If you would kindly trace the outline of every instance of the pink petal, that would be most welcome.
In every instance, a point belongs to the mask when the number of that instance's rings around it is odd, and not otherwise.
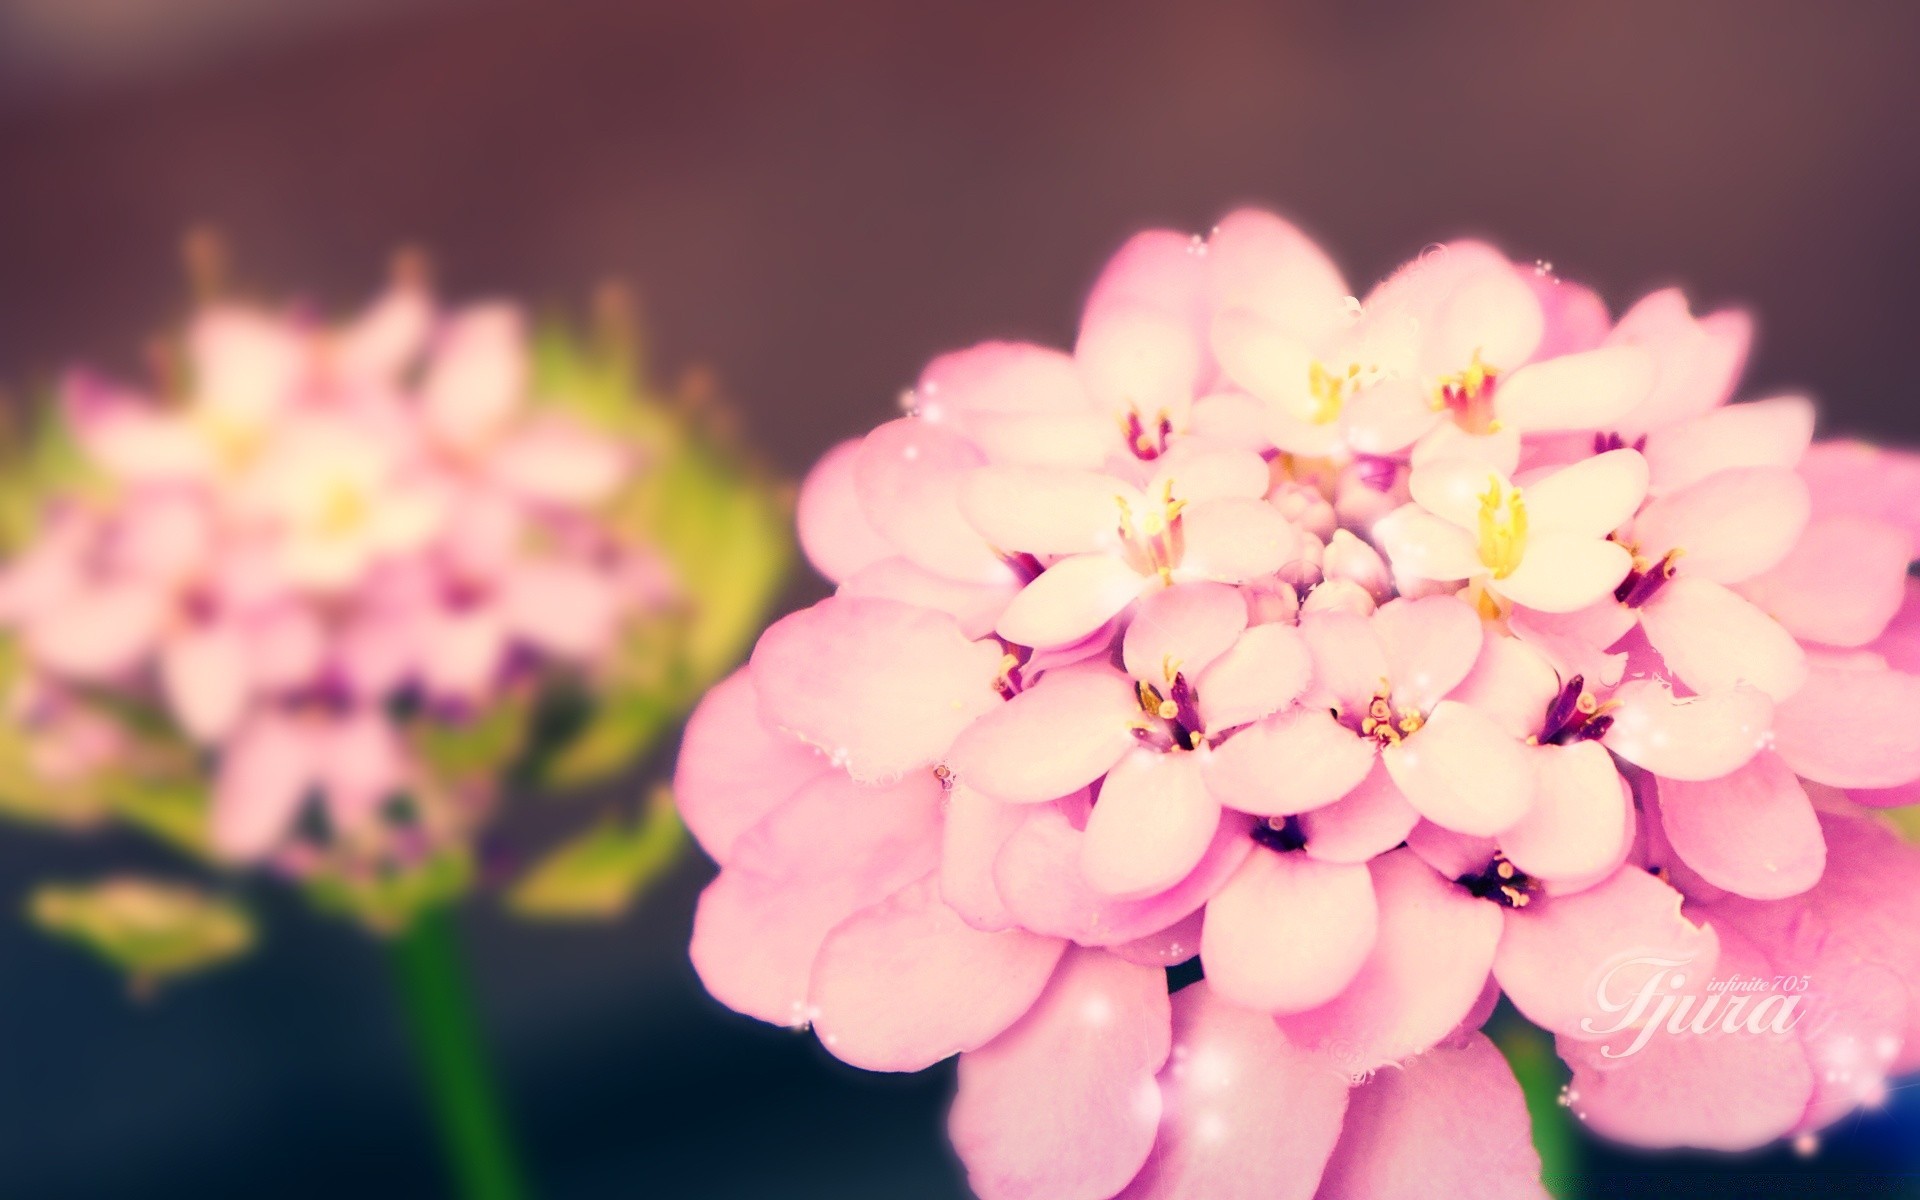
[[[936,877],[929,876],[850,916],[828,934],[814,962],[809,993],[814,1029],[830,1052],[851,1065],[875,1071],[915,1071],[991,1041],[1027,1012],[1052,977],[1067,943],[1014,929],[988,933],[972,928],[941,900]]]
[[[1254,721],[1283,709],[1305,690],[1312,675],[1311,657],[1305,641],[1295,627],[1279,624],[1262,624],[1244,631],[1227,651],[1212,661],[1195,681],[1202,718],[1207,730],[1218,732]]]
[[[1804,892],[1818,881],[1826,864],[1826,848],[1811,801],[1793,772],[1774,754],[1763,753],[1735,772],[1718,779],[1703,782],[1661,781],[1660,809],[1663,828],[1674,851],[1711,884],[1740,895],[1771,901]]]
[[[1561,689],[1562,683],[1552,663],[1539,651],[1518,637],[1487,637],[1471,673],[1450,695],[1456,700],[1482,712],[1507,734],[1520,740],[1539,736],[1548,708]]]
[[[1642,557],[1654,562],[1673,549],[1683,552],[1678,566],[1684,573],[1728,584],[1755,576],[1783,560],[1799,538],[1811,512],[1807,486],[1795,472],[1781,467],[1759,466],[1724,470],[1652,501],[1638,517],[1633,530]]]
[[[1437,1049],[1397,1069],[1379,1072],[1352,1092],[1342,1135],[1322,1177],[1320,1200],[1424,1200],[1438,1196],[1470,1196],[1498,1200],[1545,1200],[1525,1099],[1503,1056],[1488,1039],[1475,1033],[1462,1047]]]
[[[940,879],[941,896],[970,927],[990,931],[1008,928],[1017,923],[1001,898],[993,877],[995,863],[1003,847],[1034,811],[1027,806],[1004,803],[957,781],[949,792],[943,834]]]
[[[1911,885],[1920,863],[1920,851],[1881,821],[1828,814],[1820,818],[1830,860],[1835,864],[1810,890],[1788,903],[1731,899],[1711,906],[1715,921],[1736,920],[1742,933],[1762,940],[1778,963],[1777,971],[1800,972],[1815,968],[1828,959],[1886,968],[1896,974],[1910,997],[1920,986],[1920,890]],[[1920,1066],[1920,1006],[1907,1003],[1898,1035],[1901,1046],[1891,1069],[1902,1074]],[[1831,972],[1815,976],[1815,989],[1829,993],[1843,982]]]
[[[893,545],[868,520],[858,498],[855,481],[855,464],[863,444],[859,438],[835,444],[811,469],[798,495],[796,518],[800,544],[809,562],[823,575],[836,582],[843,581],[868,564],[895,555]]]
[[[249,672],[260,687],[268,689],[289,689],[311,683],[324,665],[329,652],[328,635],[316,615],[304,607],[284,606],[264,616],[248,632]]]
[[[750,667],[767,716],[777,725],[826,750],[859,781],[890,779],[940,759],[969,722],[998,705],[993,686],[1001,651],[991,642],[968,642],[951,616],[887,600],[830,598],[778,622],[763,635],[753,652]]]
[[[153,650],[165,617],[164,598],[158,591],[137,583],[97,583],[36,614],[24,630],[27,650],[36,664],[52,672],[83,681],[101,681],[131,670]]]
[[[1422,372],[1430,376],[1464,370],[1476,353],[1494,367],[1508,371],[1528,360],[1544,331],[1544,318],[1537,298],[1517,270],[1503,263],[1473,272],[1455,285],[1436,313],[1422,352]]]
[[[1152,684],[1164,692],[1173,672],[1181,672],[1191,681],[1232,645],[1247,625],[1247,605],[1236,588],[1217,583],[1190,583],[1165,589],[1148,596],[1137,608],[1125,634],[1122,649],[1126,670],[1135,678]]]
[[[1774,567],[1741,583],[1739,590],[1795,636],[1836,646],[1861,646],[1882,634],[1903,604],[1914,545],[1908,532],[1891,523],[1858,517],[1821,517],[1811,522],[1793,550]]]
[[[1742,766],[1758,752],[1776,713],[1771,699],[1757,688],[1743,687],[1701,696],[1676,697],[1665,683],[1651,678],[1624,682],[1612,697],[1614,722],[1602,740],[1608,749],[1637,765],[1668,779],[1700,780],[1716,778]]]
[[[1336,1069],[1355,1079],[1429,1051],[1459,1026],[1482,995],[1502,932],[1501,911],[1441,877],[1409,850],[1382,855],[1370,868],[1379,910],[1378,934],[1359,972],[1343,992],[1322,1007],[1279,1018],[1280,1027],[1294,1043],[1324,1055]]]
[[[1531,536],[1555,533],[1604,539],[1633,516],[1647,492],[1648,469],[1643,457],[1631,449],[1615,449],[1574,463],[1525,484],[1524,495]]]
[[[201,743],[217,743],[235,727],[249,698],[251,681],[246,645],[236,631],[226,625],[208,625],[179,630],[162,645],[160,660],[161,679],[174,717],[190,736]]]
[[[980,536],[1001,553],[1023,552],[1044,557],[1085,553],[1113,545],[1121,510],[1116,500],[1131,490],[1112,476],[1094,471],[1065,471],[1057,468],[1030,466],[984,466],[967,474],[958,491],[961,511]]]
[[[1112,952],[1133,963],[1164,968],[1179,965],[1197,957],[1205,910],[1198,909],[1165,928],[1139,938],[1107,947]]]
[[[534,502],[584,508],[610,499],[628,478],[629,461],[623,447],[616,442],[567,425],[547,423],[522,427],[495,444],[488,462],[489,476],[514,493]]]
[[[1243,729],[1214,750],[1206,766],[1207,785],[1220,802],[1243,812],[1266,816],[1302,813],[1340,799],[1361,782],[1372,768],[1378,746],[1372,739],[1359,737],[1320,708],[1296,708],[1264,719]]]
[[[562,658],[584,660],[606,649],[617,632],[622,603],[615,580],[603,571],[581,564],[560,561],[522,562],[505,582],[499,600],[508,630],[535,647]]]
[[[949,1120],[950,1139],[967,1168],[970,1186],[984,1200],[1103,1200],[1121,1190],[1147,1159],[1161,1114],[1160,1095],[1153,1078],[1169,1054],[1171,1012],[1162,971],[1129,963],[1101,951],[1069,949],[1052,981],[1028,1014],[990,1044],[960,1058],[958,1091]]]
[[[1213,318],[1209,332],[1210,345],[1228,381],[1264,401],[1275,412],[1303,422],[1312,414],[1314,401],[1309,390],[1311,373],[1316,361],[1310,343],[1270,317],[1248,308],[1220,310]],[[1313,426],[1337,435],[1337,427]]]
[[[1107,775],[1086,826],[1081,862],[1085,879],[1095,890],[1114,896],[1142,896],[1161,892],[1185,878],[1204,856],[1220,824],[1220,806],[1204,784],[1196,754],[1139,749],[1122,758]]]
[[[1474,537],[1457,525],[1410,503],[1390,513],[1374,525],[1373,536],[1399,575],[1407,579],[1449,581],[1464,579],[1483,573],[1485,569],[1478,556]]]
[[[1471,606],[1453,596],[1443,595],[1414,599],[1401,598],[1383,605],[1372,617],[1372,627],[1384,650],[1395,706],[1426,711],[1453,689],[1470,673],[1480,652],[1483,634],[1482,622]]]
[[[315,779],[323,746],[310,729],[292,719],[269,714],[250,720],[228,743],[219,765],[212,802],[210,836],[213,847],[224,858],[243,862],[259,859],[272,851],[290,826]]]
[[[1644,402],[1653,389],[1656,361],[1646,350],[1629,346],[1609,346],[1537,361],[1513,372],[1511,376],[1498,382],[1494,403],[1500,421],[1524,434],[1560,430],[1606,429]]]
[[[1250,819],[1234,813],[1225,814],[1205,855],[1190,875],[1158,895],[1126,900],[1098,892],[1085,882],[1082,861],[1086,835],[1075,827],[1062,806],[1046,805],[1030,809],[1031,815],[1007,840],[994,865],[994,884],[1016,922],[1029,930],[1067,938],[1083,945],[1113,946],[1134,941],[1182,922],[1216,893],[1253,848]]]
[[[1778,706],[1773,719],[1774,747],[1795,773],[1834,787],[1889,788],[1920,777],[1920,724],[1894,715],[1920,712],[1920,676],[1890,670],[1839,666],[1817,661],[1811,662],[1806,683],[1792,698]]]
[[[684,823],[711,857],[725,864],[738,837],[803,787],[832,769],[820,751],[767,725],[760,717],[758,696],[748,669],[741,667],[708,692],[690,716],[682,740],[673,782],[674,799]]]
[[[1455,701],[1441,701],[1418,731],[1382,752],[1382,758],[1396,785],[1423,817],[1451,830],[1488,837],[1510,828],[1526,814],[1533,798],[1533,778],[1524,748],[1482,712]]]
[[[1210,985],[1224,1000],[1266,1012],[1299,1012],[1323,1004],[1344,990],[1360,970],[1373,945],[1379,918],[1372,880],[1364,867],[1321,862],[1299,853],[1283,853],[1261,848],[1248,855],[1232,878],[1207,905],[1200,951]]]
[[[1130,726],[1140,711],[1132,680],[1102,665],[1052,670],[1003,705],[993,707],[958,736],[945,760],[958,780],[999,800],[1017,803],[1042,802],[1069,795],[1103,775],[1135,743]]]
[[[901,556],[892,556],[867,564],[846,577],[837,594],[844,597],[868,597],[892,600],[953,615],[966,637],[976,640],[990,635],[1008,603],[1018,590],[1018,584],[1011,580],[996,584],[976,584],[955,580],[926,569]]]
[[[1718,941],[1711,926],[1697,926],[1681,914],[1681,894],[1644,870],[1628,864],[1601,884],[1573,894],[1536,896],[1526,908],[1510,911],[1493,965],[1494,974],[1512,1002],[1528,1019],[1548,1030],[1573,1037],[1607,1040],[1632,996],[1667,969],[1654,962],[1678,962],[1697,988],[1714,972]],[[1632,1042],[1631,1032],[1611,1034],[1614,1042]]]
[[[1500,835],[1500,847],[1512,863],[1526,875],[1552,881],[1581,881],[1600,876],[1623,862],[1629,843],[1631,795],[1605,748],[1589,740],[1565,746],[1541,745],[1530,754],[1535,770],[1537,787],[1532,808],[1520,822]]]
[[[1343,432],[1352,449],[1361,453],[1383,455],[1395,453],[1414,443],[1435,426],[1439,419],[1426,392],[1415,381],[1390,379],[1361,388],[1347,401],[1342,411]]]
[[[1516,604],[1547,613],[1568,613],[1585,607],[1609,595],[1630,572],[1633,559],[1625,548],[1614,542],[1561,534],[1529,535],[1522,561],[1508,577],[1492,580],[1489,586]]]
[[[690,952],[695,969],[713,996],[738,1012],[772,1023],[799,1026],[809,1021],[808,987],[815,956],[831,930],[843,920],[929,874],[939,855],[941,789],[931,774],[917,774],[889,787],[865,787],[836,772],[816,779],[736,839],[730,861],[702,894],[694,921]]]
[[[1812,489],[1814,509],[1818,516],[1851,515],[1886,521],[1900,526],[1920,544],[1920,519],[1914,515],[1920,508],[1920,456],[1910,451],[1886,449],[1845,440],[1814,443],[1799,465],[1799,472]]]
[[[1191,318],[1165,311],[1160,305],[1132,300],[1116,300],[1097,309],[1090,304],[1075,350],[1087,391],[1098,404],[1117,414],[1136,413],[1149,425],[1164,413],[1177,427],[1183,425],[1206,363],[1202,343]]]
[[[1027,343],[991,341],[936,357],[924,370],[913,397],[923,417],[936,421],[952,420],[968,428],[985,414],[1068,414],[1090,410],[1090,403],[1081,384],[1077,366],[1069,355],[1057,350]]]
[[[1707,579],[1680,574],[1667,582],[1641,610],[1642,628],[1675,676],[1690,688],[1703,694],[1750,684],[1781,702],[1798,690],[1806,679],[1806,656],[1790,632],[1755,605],[1724,586]]]
[[[1370,620],[1353,613],[1319,613],[1303,615],[1298,628],[1312,653],[1314,678],[1308,701],[1312,706],[1337,707],[1356,716],[1366,710],[1371,700],[1389,678],[1390,669],[1384,647]]]
[[[1319,1179],[1319,1167],[1335,1147],[1348,1101],[1346,1084],[1318,1057],[1293,1046],[1264,1014],[1231,1005],[1201,980],[1172,997],[1173,1050],[1159,1080],[1164,1110],[1158,1139],[1144,1168],[1117,1200],[1311,1200]]]
[[[1175,577],[1185,580],[1211,580],[1228,583],[1242,583],[1273,573],[1299,557],[1302,551],[1299,532],[1274,508],[1261,499],[1229,498],[1196,502],[1180,516],[1184,549]]]
[[[498,612],[487,606],[463,611],[440,614],[428,622],[419,636],[418,648],[421,682],[436,696],[465,700],[475,700],[494,686],[506,653],[506,631]]]
[[[1376,761],[1366,778],[1342,799],[1299,815],[1307,855],[1322,861],[1338,863],[1363,863],[1400,845],[1420,820],[1418,812],[1408,803],[1382,762]]]
[[[325,792],[328,813],[340,828],[351,831],[362,827],[377,816],[383,805],[408,784],[405,753],[391,723],[382,712],[362,710],[347,715],[328,731],[318,766],[319,780]]]
[[[1799,1119],[1813,1091],[1813,1072],[1795,1035],[1750,1032],[1743,1025],[1730,1032],[1721,1029],[1714,1014],[1726,1012],[1730,993],[1712,993],[1696,1002],[1719,999],[1707,1021],[1708,1033],[1672,1034],[1662,1027],[1637,1051],[1626,1055],[1618,1044],[1609,1058],[1600,1042],[1560,1039],[1559,1052],[1575,1070],[1568,1092],[1570,1105],[1588,1125],[1605,1136],[1647,1147],[1687,1146],[1728,1151],[1757,1147],[1786,1133]],[[1730,933],[1721,938],[1719,978],[1758,978],[1770,976],[1769,963],[1744,939]],[[1632,1044],[1629,1034],[1616,1039]]]
[[[1215,312],[1242,308],[1252,310],[1304,340],[1313,341],[1341,327],[1349,318],[1347,285],[1339,269],[1311,239],[1280,217],[1255,209],[1239,209],[1222,219],[1210,234],[1205,259],[1208,299]]]
[[[1812,440],[1815,416],[1813,403],[1801,396],[1784,396],[1718,408],[1649,434],[1645,452],[1654,488],[1661,493],[1677,490],[1726,469],[1761,466],[1794,467],[1806,452]]]
[[[1411,472],[1407,481],[1414,502],[1431,513],[1468,531],[1476,528],[1482,497],[1491,487],[1504,487],[1509,483],[1504,474],[1481,462],[1469,458],[1449,457],[1422,464]]]
[[[986,462],[979,450],[957,433],[924,419],[904,418],[879,426],[864,438],[853,464],[856,497],[869,524],[906,556],[931,571],[969,582],[990,583],[1005,577],[1008,568],[962,514],[959,499],[968,472]]]
[[[524,399],[528,369],[523,322],[517,310],[501,303],[468,307],[451,319],[435,347],[421,391],[426,419],[438,436],[456,446],[471,446],[497,429]]]
[[[1068,645],[1092,633],[1125,608],[1147,587],[1149,582],[1119,557],[1100,552],[1060,559],[1020,591],[1002,613],[997,629],[1001,636],[1014,644],[1040,648]]]
[[[1687,299],[1678,289],[1668,289],[1646,296],[1624,314],[1607,340],[1608,345],[1641,345],[1656,354],[1657,370],[1653,393],[1637,411],[1615,425],[1625,437],[1678,422],[1722,405],[1730,396],[1746,356],[1752,325],[1741,313],[1726,311],[1697,320],[1690,315]]]

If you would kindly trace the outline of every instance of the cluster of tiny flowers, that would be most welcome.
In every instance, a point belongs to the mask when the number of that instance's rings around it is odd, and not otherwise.
[[[1695,317],[1677,291],[1655,292],[1614,320],[1594,292],[1472,241],[1435,246],[1359,299],[1319,248],[1274,215],[1243,210],[1202,239],[1156,230],[1129,241],[1092,289],[1073,352],[994,342],[935,359],[897,418],[827,454],[802,490],[799,533],[836,594],[779,622],[691,719],[676,786],[685,821],[723,869],[700,901],[691,954],[710,992],[742,1014],[815,1029],[832,1054],[862,1068],[904,1072],[960,1055],[950,1134],[985,1198],[1542,1196],[1522,1093],[1481,1027],[1500,997],[1558,1040],[1572,1109],[1598,1133],[1641,1145],[1735,1149],[1811,1132],[1883,1094],[1887,1077],[1920,1062],[1920,856],[1871,810],[1920,799],[1920,595],[1910,590],[1920,472],[1910,460],[1855,443],[1813,443],[1813,408],[1797,395],[1730,403],[1750,335],[1738,312]],[[1791,1021],[1740,1020],[1724,981],[1787,976],[1804,989]]]
[[[88,374],[65,382],[61,409],[86,466],[86,483],[51,504],[36,537],[0,579],[0,623],[17,639],[23,670],[9,701],[13,718],[33,731],[37,770],[55,778],[123,767],[144,752],[128,713],[153,715],[215,760],[208,830],[213,849],[235,861],[269,861],[300,874],[327,865],[405,865],[472,835],[491,797],[430,777],[411,735],[427,722],[472,723],[561,670],[587,664],[607,651],[625,619],[660,605],[671,586],[652,554],[621,542],[597,512],[635,468],[627,446],[534,401],[529,388],[529,343],[518,311],[498,304],[441,312],[422,285],[402,279],[352,320],[333,327],[305,317],[221,302],[198,312],[157,396]]]

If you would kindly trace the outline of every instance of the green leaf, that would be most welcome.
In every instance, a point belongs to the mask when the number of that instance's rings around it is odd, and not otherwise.
[[[93,884],[46,884],[35,888],[28,903],[29,918],[42,930],[82,946],[127,974],[137,990],[147,990],[169,980],[226,962],[248,951],[255,938],[254,922],[244,909],[232,901],[190,885],[136,876],[121,876]]]
[[[517,882],[507,895],[508,907],[522,917],[555,920],[608,919],[622,914],[639,894],[677,860],[688,840],[665,788],[655,791],[637,822],[619,818],[606,819],[553,850]]]
[[[1486,1031],[1505,1056],[1521,1087],[1531,1119],[1533,1141],[1541,1160],[1542,1183],[1558,1200],[1576,1200],[1584,1194],[1583,1151],[1580,1132],[1561,1098],[1570,1073],[1557,1057],[1551,1036],[1519,1015],[1507,1002],[1502,1001]]]

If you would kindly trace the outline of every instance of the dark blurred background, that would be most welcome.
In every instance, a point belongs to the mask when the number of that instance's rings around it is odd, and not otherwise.
[[[1751,305],[1761,330],[1749,391],[1805,387],[1825,402],[1829,429],[1920,442],[1913,376],[1920,225],[1920,7],[1904,3],[1310,6],[1207,3],[542,3],[532,0],[0,0],[0,377],[18,389],[77,359],[129,365],[143,337],[181,309],[178,243],[185,228],[211,222],[232,243],[243,281],[343,308],[371,292],[396,244],[426,246],[449,295],[502,292],[569,305],[610,275],[639,285],[662,372],[709,364],[745,413],[750,437],[788,473],[884,416],[930,354],[990,335],[1069,339],[1080,295],[1103,257],[1132,229],[1159,221],[1199,229],[1242,200],[1278,207],[1327,241],[1358,290],[1428,242],[1471,231],[1600,287],[1617,309],[1651,286],[1683,281],[1705,305]],[[268,895],[269,946],[248,961],[139,1005],[81,956],[0,919],[0,1196],[437,1196],[443,1185],[376,946]],[[683,958],[693,899],[711,868],[691,862],[619,927],[539,930],[476,910],[467,925],[485,1009],[537,1180],[548,1197],[945,1197],[965,1194],[938,1127],[951,1072],[902,1079],[837,1067],[807,1037],[752,1025],[706,1001]],[[1596,1194],[1889,1195],[1915,1163],[1920,1104],[1902,1091],[1887,1114],[1849,1119],[1811,1160],[1598,1157]],[[142,859],[140,848],[10,834],[0,840],[0,906],[15,907],[28,879]]]

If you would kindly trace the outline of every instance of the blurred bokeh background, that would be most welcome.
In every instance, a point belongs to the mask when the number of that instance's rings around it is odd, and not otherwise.
[[[145,336],[184,305],[177,250],[184,229],[209,222],[233,245],[240,279],[341,309],[371,293],[397,244],[426,247],[447,295],[501,292],[567,305],[610,276],[639,287],[660,370],[712,367],[765,455],[794,476],[831,443],[881,419],[930,354],[991,335],[1069,340],[1079,298],[1101,258],[1135,227],[1161,222],[1199,229],[1242,200],[1278,207],[1327,241],[1359,289],[1429,241],[1471,231],[1600,287],[1617,308],[1652,286],[1681,281],[1705,304],[1746,303],[1760,316],[1748,394],[1805,387],[1825,403],[1827,429],[1920,443],[1912,351],[1920,306],[1920,7],[1891,1],[1834,7],[1778,2],[1503,5],[1070,3],[433,0],[0,0],[0,376],[17,394],[74,359],[131,365]],[[93,962],[0,918],[0,1195],[28,1197],[437,1195],[444,1186],[376,946],[269,895],[270,944],[241,964],[137,1005]],[[751,1025],[706,1001],[683,957],[693,900],[711,868],[691,861],[621,925],[546,931],[473,911],[468,924],[487,1020],[541,1190],[550,1197],[945,1197],[965,1194],[938,1127],[950,1076],[874,1077],[834,1065],[807,1037]],[[1920,1159],[1920,1103],[1904,1090],[1884,1114],[1850,1120],[1810,1159],[1595,1157],[1596,1195],[1890,1195]],[[133,843],[86,844],[8,831],[0,839],[0,908],[16,907],[25,880],[145,858]],[[630,783],[668,771],[666,754]]]

